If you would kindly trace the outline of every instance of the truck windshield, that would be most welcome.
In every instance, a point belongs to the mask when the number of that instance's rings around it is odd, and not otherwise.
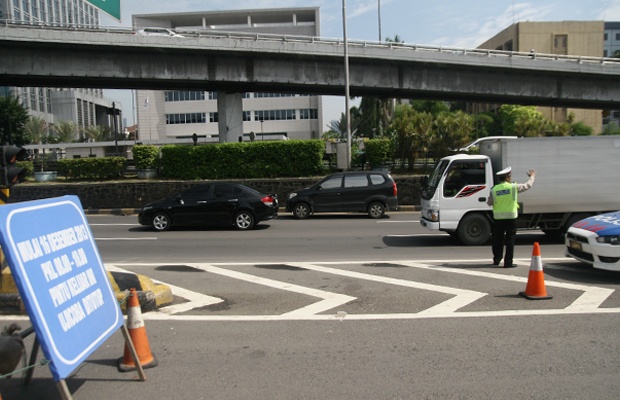
[[[449,164],[449,160],[441,160],[437,165],[435,169],[430,176],[428,182],[428,186],[423,190],[422,194],[422,198],[428,200],[432,198],[439,184],[441,178],[445,172]]]

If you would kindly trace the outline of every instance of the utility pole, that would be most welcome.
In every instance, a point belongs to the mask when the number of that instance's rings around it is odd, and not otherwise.
[[[346,11],[346,0],[343,0],[342,3],[343,25],[344,39],[344,57],[345,79],[345,115],[347,139],[347,169],[350,170],[351,168],[351,134],[350,107],[349,103],[350,99],[349,78],[349,70],[348,47],[347,34]]]

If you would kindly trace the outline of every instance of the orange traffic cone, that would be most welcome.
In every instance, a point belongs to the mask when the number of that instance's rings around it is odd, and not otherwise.
[[[151,368],[157,366],[157,360],[151,352],[146,332],[144,321],[142,318],[141,310],[136,289],[130,289],[129,303],[127,309],[127,326],[129,334],[137,353],[140,364],[143,368]],[[124,356],[118,360],[118,367],[119,371],[124,372],[135,370],[136,366],[126,343],[125,345]]]
[[[545,286],[543,268],[541,258],[539,243],[535,241],[532,255],[530,271],[529,272],[528,280],[525,292],[520,292],[519,294],[524,297],[531,300],[535,300],[552,299],[552,296],[548,296]]]

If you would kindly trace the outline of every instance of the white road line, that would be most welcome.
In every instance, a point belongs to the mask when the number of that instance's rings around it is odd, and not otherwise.
[[[605,288],[552,281],[545,281],[545,286],[555,287],[585,292],[569,306],[567,308],[576,310],[598,308],[615,290]],[[396,263],[412,267],[459,274],[472,276],[476,276],[494,279],[524,283],[524,289],[527,282],[528,278],[509,275],[498,274],[480,271],[475,271],[443,267],[431,266],[413,262],[401,261]]]
[[[286,318],[297,318],[317,314],[336,307],[356,299],[355,297],[344,295],[301,286],[248,274],[216,267],[210,264],[188,264],[192,267],[231,278],[278,289],[319,298],[323,300],[318,302],[281,315]]]
[[[582,295],[570,305],[564,309],[514,310],[460,312],[458,310],[488,294],[486,293],[381,276],[329,267],[331,265],[390,263],[416,268],[523,283],[525,288],[526,277],[482,271],[450,268],[431,264],[440,263],[490,264],[487,258],[482,260],[426,260],[418,261],[404,260],[305,262],[287,262],[282,264],[304,268],[318,272],[394,285],[438,292],[455,296],[446,301],[416,313],[366,314],[345,314],[336,310],[340,306],[356,298],[292,284],[223,268],[227,266],[259,265],[262,263],[209,263],[185,264],[204,271],[278,289],[320,298],[320,301],[280,315],[174,315],[179,313],[220,302],[224,300],[168,284],[175,294],[189,301],[185,303],[166,307],[143,315],[144,320],[207,321],[272,321],[305,320],[310,321],[349,320],[353,321],[376,320],[448,318],[510,317],[552,315],[607,314],[620,314],[620,308],[600,308],[601,304],[615,291],[611,289],[547,280],[546,286],[582,291]],[[0,320],[28,320],[27,316],[8,316],[0,316]],[[155,266],[159,263],[122,264],[126,266]],[[106,265],[107,270],[128,271],[115,265]],[[567,258],[557,258],[544,261],[571,261]],[[529,260],[520,259],[516,261],[529,266]],[[321,314],[330,309],[335,309],[334,314]]]
[[[180,313],[194,309],[220,303],[224,301],[223,299],[191,291],[177,286],[153,280],[157,283],[162,283],[169,287],[173,294],[187,300],[187,302],[163,307],[159,308],[158,311],[170,315]],[[106,265],[106,270],[111,271],[132,273],[131,271],[112,265]]]
[[[141,226],[143,225],[132,223],[116,223],[112,224],[100,223],[89,223],[89,226]]]
[[[429,284],[375,275],[325,267],[308,263],[290,263],[290,265],[335,275],[345,276],[357,279],[367,280],[386,284],[406,287],[431,291],[454,295],[452,299],[443,302],[422,312],[431,314],[439,312],[443,313],[448,312],[453,312],[487,295],[486,293],[479,292]]]
[[[95,240],[104,241],[143,241],[158,240],[158,238],[156,237],[142,237],[135,238],[126,237],[128,238],[116,237],[111,238],[105,237],[95,237]]]

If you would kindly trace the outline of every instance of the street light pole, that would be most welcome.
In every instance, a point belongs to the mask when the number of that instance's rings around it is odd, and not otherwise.
[[[119,155],[118,148],[117,129],[117,122],[116,113],[115,102],[113,102],[112,105],[112,113],[113,117],[112,119],[114,127],[115,150],[115,155],[117,156]]]
[[[378,0],[378,28],[379,42],[383,41],[382,40],[381,25],[381,0]]]
[[[350,109],[349,102],[350,98],[349,79],[349,70],[348,47],[347,35],[346,12],[346,0],[343,0],[342,3],[343,25],[344,47],[344,57],[345,79],[345,115],[347,139],[347,169],[350,170],[351,168],[351,132]]]

